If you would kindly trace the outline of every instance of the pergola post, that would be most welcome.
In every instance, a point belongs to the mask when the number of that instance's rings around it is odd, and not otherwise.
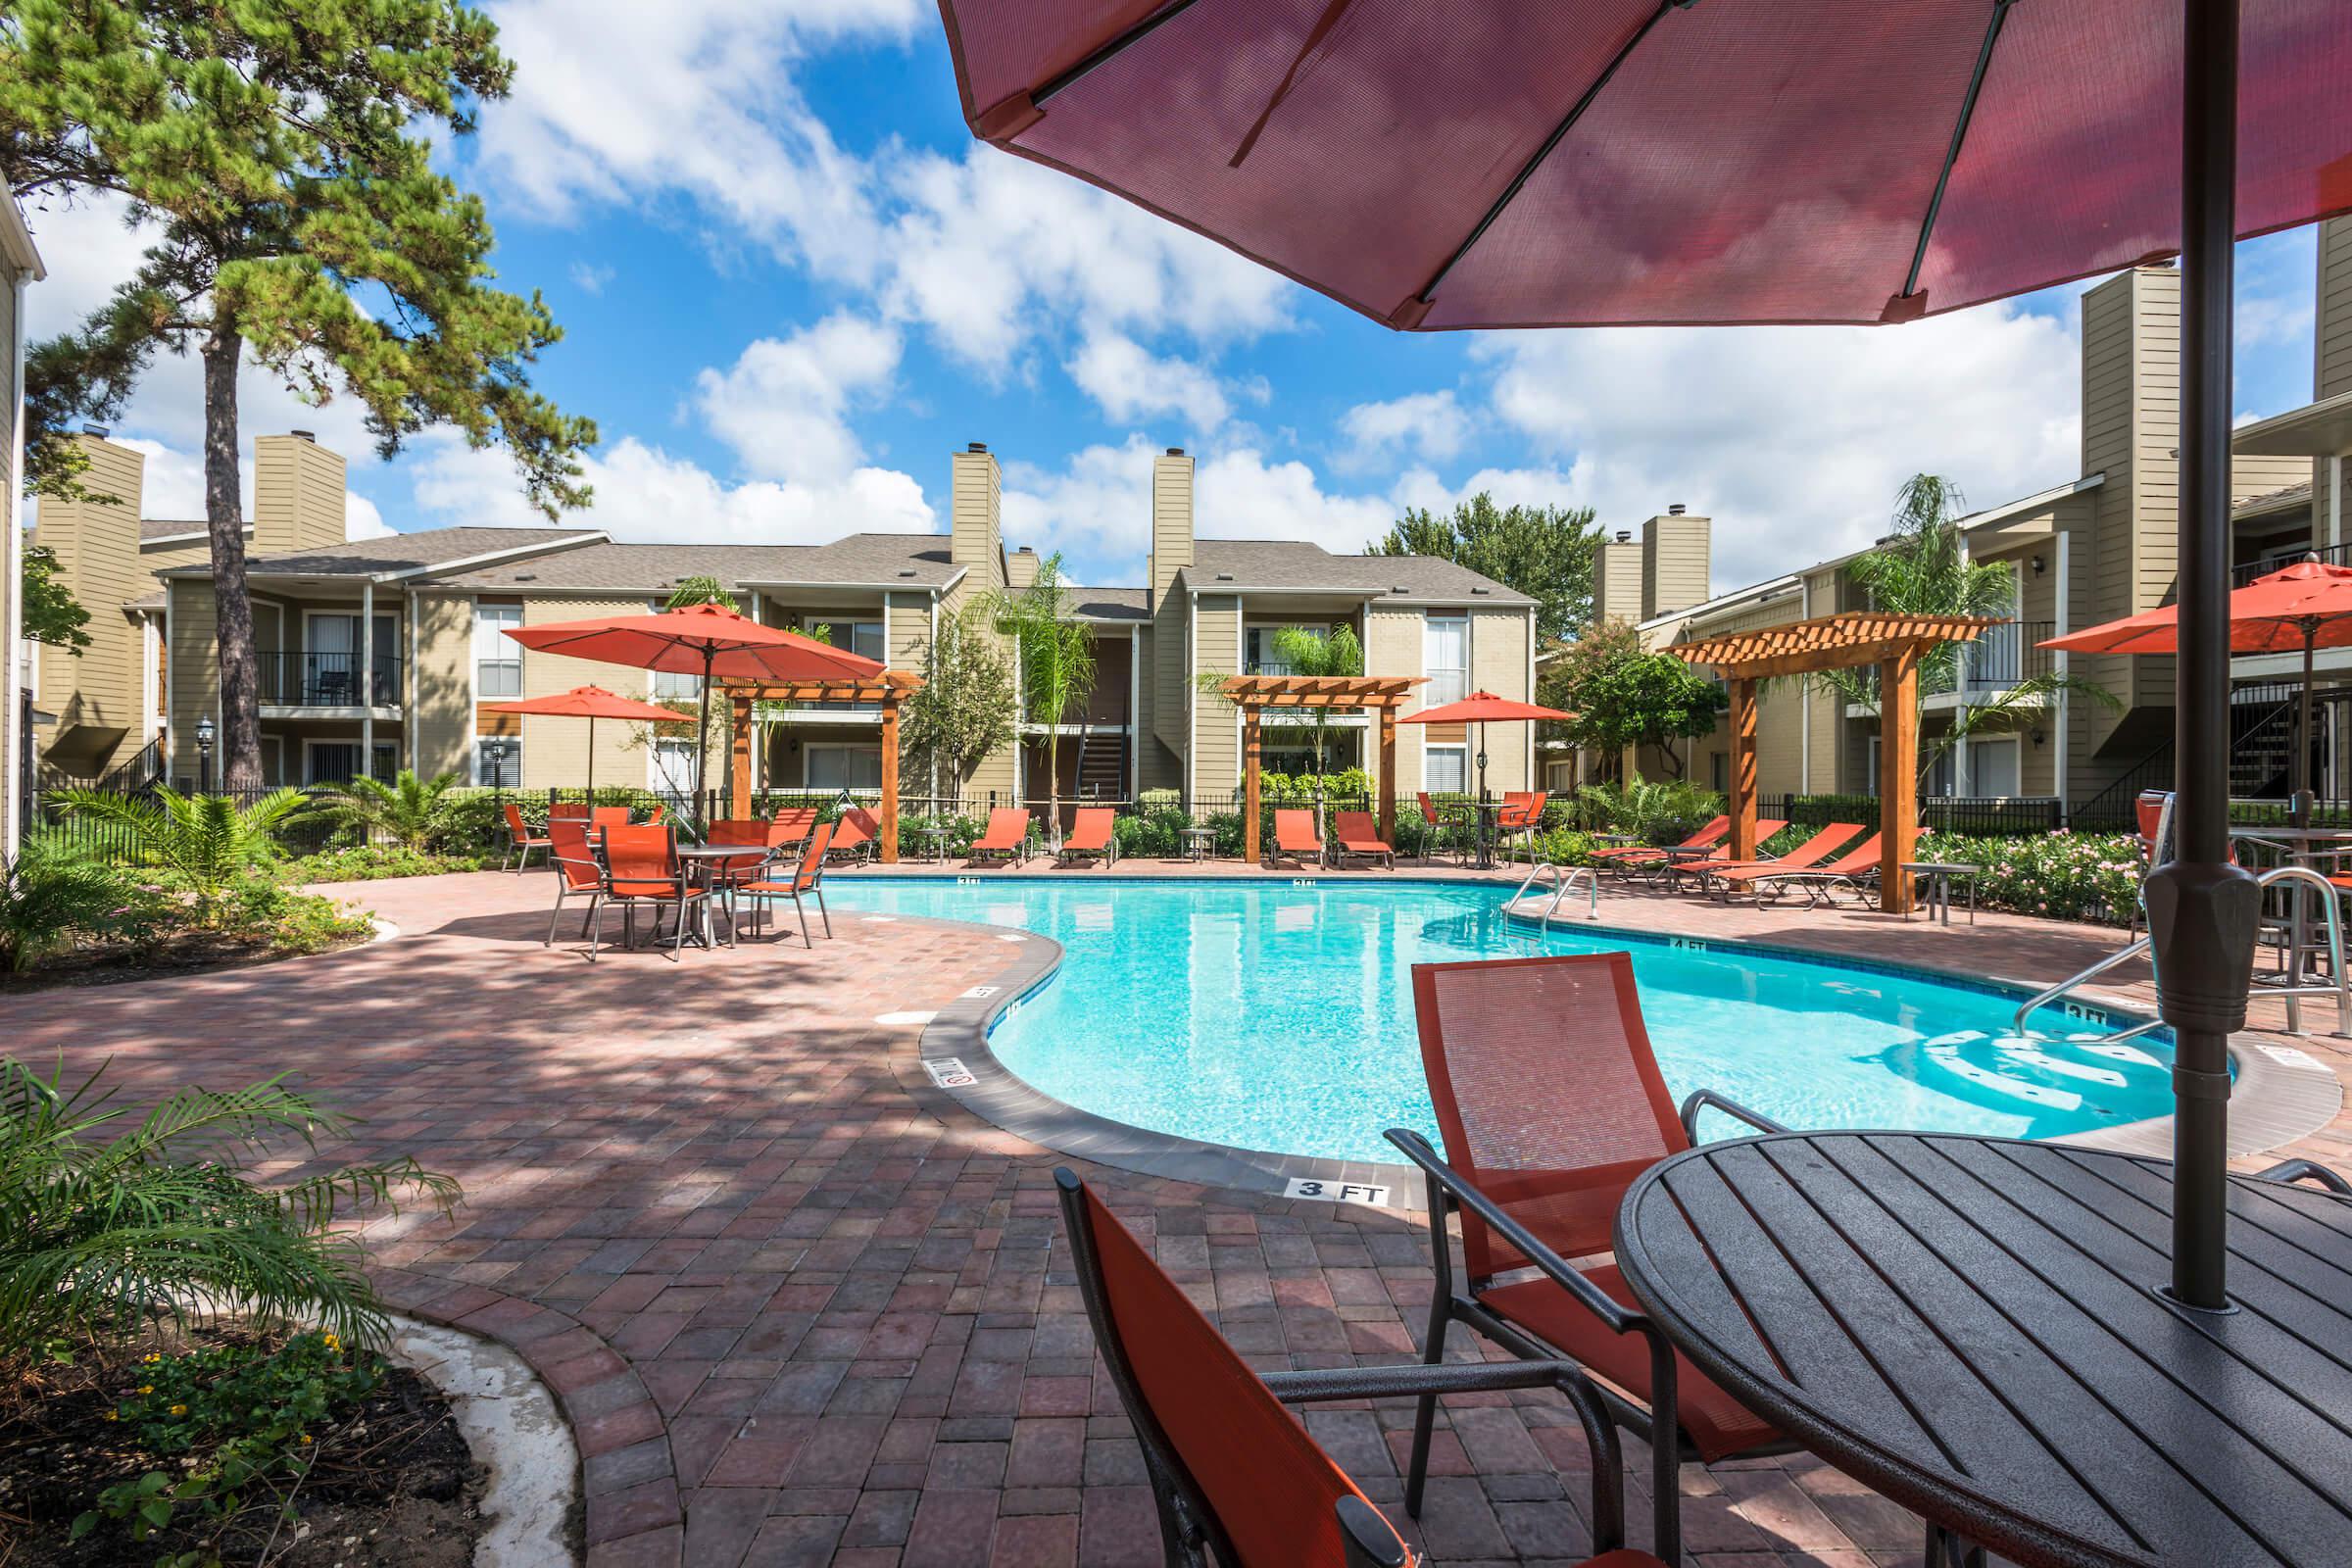
[[[899,807],[900,764],[899,752],[899,698],[894,690],[883,699],[881,720],[881,747],[880,859],[887,864],[896,864],[900,858]]]
[[[1921,651],[1912,647],[1881,662],[1881,911],[1907,915],[1912,906],[1912,890],[1902,866],[1914,858],[1918,820],[1918,670]]]
[[[1757,718],[1756,682],[1753,678],[1734,678],[1730,683],[1730,718],[1732,748],[1729,762],[1730,858],[1734,861],[1747,861],[1756,858],[1757,801],[1756,796]]]
[[[1260,856],[1260,713],[1255,704],[1244,707],[1244,773],[1245,795],[1244,829],[1244,858],[1254,862]]]
[[[1379,826],[1381,839],[1392,845],[1396,844],[1396,714],[1393,705],[1384,705],[1378,710],[1379,735]]]
[[[753,700],[747,695],[731,694],[731,766],[732,811],[739,816],[751,814],[753,807],[753,781],[752,776]]]

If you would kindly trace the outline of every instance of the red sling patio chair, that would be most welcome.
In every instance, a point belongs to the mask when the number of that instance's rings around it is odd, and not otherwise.
[[[661,914],[666,909],[676,916],[669,954],[674,962],[683,944],[690,914],[708,911],[711,890],[696,883],[691,871],[677,857],[673,831],[669,826],[652,823],[600,827],[595,842],[604,874],[601,902],[592,909],[594,939],[588,956],[593,963],[601,938],[601,922],[605,905],[618,905],[624,909],[624,948],[633,942],[635,908],[648,906],[655,911],[654,941],[659,942]]]
[[[1427,792],[1415,792],[1424,826],[1423,847],[1420,859],[1425,866],[1429,861],[1431,849],[1442,849],[1446,838],[1456,838],[1455,852],[1457,865],[1462,859],[1459,843],[1460,822],[1447,819]]]
[[[1667,849],[1649,845],[1630,845],[1593,851],[1590,858],[1596,864],[1616,868],[1623,874],[1630,874],[1636,868],[1644,867],[1669,858]],[[1693,850],[1712,847],[1728,834],[1731,824],[1729,814],[1717,816],[1672,849],[1679,850]]]
[[[591,808],[586,802],[552,802],[549,808],[548,814],[551,821],[562,818],[575,819],[585,823],[589,821]]]
[[[1422,1057],[1446,1154],[1443,1160],[1418,1132],[1393,1128],[1386,1137],[1427,1174],[1435,1282],[1423,1360],[1443,1360],[1449,1323],[1457,1320],[1523,1358],[1571,1358],[1621,1392],[1603,1395],[1617,1420],[1651,1443],[1654,1496],[1674,1498],[1681,1451],[1687,1445],[1705,1462],[1783,1449],[1788,1441],[1685,1361],[1640,1307],[1611,1261],[1580,1269],[1568,1260],[1609,1254],[1614,1217],[1629,1184],[1651,1164],[1692,1146],[1700,1109],[1712,1105],[1762,1131],[1788,1130],[1702,1088],[1686,1099],[1678,1113],[1646,1039],[1628,953],[1614,953],[1414,965],[1412,979]],[[1417,1413],[1406,1494],[1408,1511],[1418,1514],[1436,1401],[1424,1396]],[[1456,1288],[1444,1215],[1459,1209],[1467,1290]],[[1661,1516],[1657,1550],[1671,1562],[1679,1555],[1672,1521]],[[1531,1268],[1534,1277],[1499,1285],[1497,1277]],[[1654,1421],[1652,1410],[1678,1411],[1680,1420]]]
[[[862,808],[851,807],[844,809],[834,825],[829,853],[838,858],[859,862],[873,859],[879,836],[879,823]]]
[[[1498,848],[1515,836],[1526,835],[1531,839],[1541,829],[1549,792],[1505,792],[1496,812],[1495,830]]]
[[[1094,1338],[1141,1445],[1171,1568],[1206,1568],[1211,1552],[1220,1568],[1414,1568],[1424,1562],[1284,1405],[1292,1403],[1555,1388],[1566,1397],[1583,1425],[1593,1457],[1591,1531],[1596,1552],[1583,1568],[1665,1568],[1658,1558],[1623,1547],[1623,1487],[1619,1444],[1594,1386],[1566,1362],[1370,1367],[1255,1374],[1096,1193],[1064,1166],[1054,1173],[1072,1264]]]
[[[1746,891],[1761,904],[1768,892],[1776,899],[1793,891],[1805,894],[1808,908],[1835,902],[1835,895],[1842,890],[1864,898],[1866,887],[1874,885],[1880,861],[1882,834],[1874,832],[1826,863],[1809,866],[1790,866],[1782,861],[1718,868],[1711,874],[1716,892],[1727,904],[1734,892]]]
[[[1343,860],[1381,860],[1392,870],[1395,865],[1395,848],[1379,836],[1377,825],[1372,813],[1364,811],[1343,811],[1335,814],[1334,837],[1337,856]]]
[[[1284,858],[1289,858],[1303,867],[1310,857],[1319,865],[1326,863],[1327,857],[1325,845],[1317,834],[1313,811],[1301,809],[1279,809],[1274,812],[1276,847],[1272,859],[1277,863]]]
[[[806,946],[813,948],[806,918],[806,899],[815,900],[826,934],[831,939],[829,916],[822,895],[821,886],[829,839],[834,831],[833,823],[815,826],[804,843],[797,866],[787,879],[761,878],[741,885],[736,892],[754,907],[755,937],[764,932],[764,908],[776,900],[789,898],[795,905]]]
[[[552,858],[553,848],[551,840],[543,834],[534,834],[515,802],[503,803],[503,812],[509,831],[509,844],[506,858],[502,861],[502,870],[508,869],[510,860],[516,872],[527,869],[528,852],[534,848],[548,851]]]
[[[1057,855],[1057,863],[1068,866],[1074,858],[1086,858],[1102,865],[1116,863],[1115,811],[1110,808],[1080,808],[1075,810],[1072,825]]]
[[[767,841],[771,848],[792,848],[803,844],[816,825],[818,813],[814,808],[789,808],[778,810],[768,823]]]
[[[1009,865],[1026,859],[1031,813],[1026,808],[1000,808],[992,810],[984,835],[972,844],[967,854],[967,867],[982,864],[985,858]]]
[[[1667,863],[1662,872],[1669,882],[1688,878],[1702,889],[1711,887],[1713,879],[1729,871],[1742,871],[1773,868],[1805,869],[1828,858],[1833,852],[1864,831],[1861,823],[1829,823],[1782,856],[1739,861],[1710,858],[1704,860]],[[1759,844],[1766,836],[1759,833]]]
[[[558,875],[557,899],[544,946],[552,946],[565,899],[583,897],[589,901],[581,931],[582,940],[588,938],[603,896],[604,870],[590,843],[585,817],[551,814],[548,827],[551,864]]]
[[[730,932],[734,925],[734,898],[741,885],[760,878],[778,856],[769,842],[769,823],[759,818],[715,820],[709,825],[705,835],[705,844],[715,847],[744,846],[746,855],[714,858],[703,863],[709,886],[727,909]]]

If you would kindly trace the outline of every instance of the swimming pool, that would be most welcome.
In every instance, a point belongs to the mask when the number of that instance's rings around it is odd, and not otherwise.
[[[1891,1127],[2030,1137],[2068,1135],[2171,1113],[2170,1046],[2158,1037],[2103,1048],[2062,1038],[2082,1026],[2044,1012],[2036,1041],[2009,1038],[2015,998],[1923,976],[1555,926],[1547,936],[1502,913],[1508,888],[1406,881],[1287,884],[1088,878],[960,883],[949,878],[843,878],[827,885],[838,913],[928,916],[986,922],[1049,935],[1066,950],[1058,975],[998,1022],[989,1043],[1004,1065],[1042,1093],[1109,1119],[1186,1139],[1280,1153],[1360,1160],[1396,1159],[1381,1131],[1399,1124],[1436,1134],[1415,1039],[1408,967],[1416,962],[1534,954],[1630,950],[1652,1045],[1675,1097],[1707,1086],[1796,1127]]]

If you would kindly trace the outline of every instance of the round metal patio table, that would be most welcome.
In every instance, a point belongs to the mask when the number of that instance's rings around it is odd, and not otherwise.
[[[2157,1293],[2169,1277],[2171,1164],[2162,1160],[2045,1143],[1893,1131],[1777,1135],[1705,1145],[1656,1164],[1632,1185],[1615,1220],[1616,1260],[1632,1290],[1669,1338],[1719,1386],[1830,1462],[1924,1516],[2028,1568],[2342,1568],[2352,1554],[2352,1201],[2315,1189],[2233,1176],[2230,1195],[2231,1313],[2178,1309]]]
[[[1179,845],[1183,859],[1190,861],[1205,861],[1211,858],[1214,850],[1215,836],[1213,829],[1202,827],[1187,827],[1178,830]]]

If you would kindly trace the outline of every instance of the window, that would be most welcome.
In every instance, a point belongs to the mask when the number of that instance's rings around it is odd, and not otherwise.
[[[1469,692],[1469,624],[1467,616],[1431,614],[1426,618],[1424,672],[1430,678],[1419,694],[1424,707],[1433,707],[1463,700]]]
[[[690,737],[655,737],[650,752],[652,775],[649,786],[660,793],[681,796],[693,790],[695,781],[696,750]]]
[[[804,747],[804,787],[813,790],[879,790],[881,783],[881,752],[879,746],[825,743],[813,743]]]
[[[519,737],[481,736],[476,739],[473,782],[476,786],[506,789],[519,789],[521,747]]]
[[[306,742],[306,785],[346,784],[358,775],[362,749],[360,742]],[[373,747],[372,776],[388,782],[394,775],[396,764],[396,749],[393,744],[379,743]]]
[[[1463,743],[1426,746],[1424,754],[1423,788],[1430,793],[1466,793],[1468,788],[1467,748]]]
[[[812,636],[819,627],[828,628],[829,646],[879,662],[887,662],[885,625],[880,619],[859,620],[816,614],[803,616],[803,632]]]
[[[701,690],[700,674],[674,671],[656,670],[652,672],[651,696],[654,701],[693,701],[699,698]]]
[[[522,626],[522,610],[519,605],[476,603],[474,626],[474,655],[476,662],[476,698],[484,700],[521,696],[521,646],[503,634],[509,629]]]
[[[1291,664],[1273,656],[1277,633],[1284,628],[1274,626],[1251,626],[1245,633],[1245,673],[1277,676],[1287,676],[1295,672]]]
[[[1968,793],[1975,797],[2014,797],[2021,793],[2021,754],[2018,739],[2013,737],[1971,741],[1968,750]]]

